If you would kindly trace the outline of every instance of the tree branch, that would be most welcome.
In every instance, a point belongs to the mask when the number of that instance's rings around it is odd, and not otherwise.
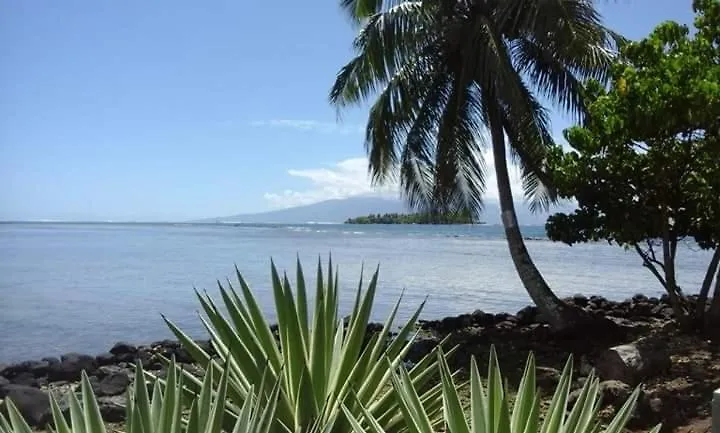
[[[656,256],[652,242],[652,240],[647,240],[646,242],[648,246],[648,252],[644,257],[645,259],[654,264],[660,267],[664,274],[665,270],[665,267],[663,263],[656,258]]]
[[[643,260],[643,266],[649,269],[651,272],[659,281],[666,290],[668,290],[667,283],[658,270],[654,263],[660,263],[655,260],[650,259],[649,254],[641,249],[637,244],[633,244],[636,251],[640,256]]]

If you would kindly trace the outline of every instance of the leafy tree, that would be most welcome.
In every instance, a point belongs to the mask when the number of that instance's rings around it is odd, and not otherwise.
[[[441,210],[469,209],[476,213],[480,212],[486,187],[487,170],[480,150],[489,145],[492,149],[503,221],[511,255],[518,274],[528,293],[545,317],[557,328],[571,328],[583,317],[578,310],[570,308],[554,294],[533,262],[524,244],[516,217],[508,173],[507,158],[508,153],[522,170],[525,196],[533,209],[547,208],[557,198],[543,171],[547,149],[553,143],[547,113],[538,98],[544,97],[560,109],[580,117],[583,112],[580,83],[589,78],[604,80],[611,62],[610,50],[618,37],[602,25],[592,0],[453,0],[421,1],[341,0],[341,4],[361,28],[353,44],[357,54],[339,72],[330,94],[331,102],[341,108],[374,98],[368,117],[365,142],[372,179],[378,183],[399,178],[404,198],[415,208]]]
[[[565,136],[574,151],[566,152],[557,146],[549,158],[552,176],[561,196],[578,200],[578,209],[572,214],[557,214],[549,218],[546,227],[550,239],[569,243],[604,240],[633,249],[640,255],[642,261],[667,291],[676,316],[686,323],[703,321],[710,289],[720,261],[720,115],[720,3],[716,0],[696,0],[694,4],[696,33],[691,36],[687,27],[674,22],[660,24],[646,39],[625,45],[613,70],[613,86],[608,90],[595,83],[588,85],[589,114],[585,127],[576,126],[565,131]],[[689,309],[683,290],[677,284],[675,261],[679,245],[685,239],[694,240],[701,248],[714,250],[699,296],[696,310]],[[708,322],[720,320],[720,272],[715,278],[714,300]]]

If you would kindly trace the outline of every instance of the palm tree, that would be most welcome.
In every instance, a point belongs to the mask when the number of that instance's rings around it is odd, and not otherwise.
[[[533,262],[526,248],[517,222],[507,165],[508,154],[521,169],[525,197],[533,210],[546,209],[557,200],[551,184],[544,174],[543,166],[546,153],[553,143],[547,111],[538,99],[543,98],[580,121],[583,117],[582,82],[587,79],[607,80],[613,51],[621,38],[603,26],[591,0],[341,0],[341,5],[361,28],[353,44],[357,54],[339,71],[330,94],[331,102],[339,109],[375,98],[368,115],[365,143],[371,177],[376,184],[398,179],[404,198],[413,207],[446,211],[464,209],[481,212],[487,171],[481,152],[488,144],[492,149],[503,223],[512,259],[521,280],[540,312],[555,328],[566,329],[577,324],[583,315],[560,300],[552,291]]]

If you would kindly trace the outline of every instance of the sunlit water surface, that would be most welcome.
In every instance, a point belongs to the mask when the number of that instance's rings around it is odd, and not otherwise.
[[[373,318],[382,321],[404,289],[402,320],[428,296],[422,318],[439,318],[481,309],[490,312],[515,312],[530,302],[515,273],[502,232],[499,226],[443,226],[259,225],[249,226],[170,224],[92,224],[14,223],[0,225],[0,363],[57,355],[71,351],[91,353],[105,352],[117,340],[145,343],[171,336],[161,317],[161,312],[195,337],[205,336],[197,311],[199,306],[192,287],[217,295],[216,279],[234,278],[235,263],[255,291],[270,320],[274,319],[270,285],[270,257],[294,279],[296,255],[301,257],[308,280],[313,280],[319,255],[326,261],[329,252],[340,269],[341,307],[345,313],[354,296],[363,262],[366,280],[380,263],[380,278]],[[551,286],[559,295],[598,294],[614,299],[623,299],[639,292],[658,296],[662,291],[634,253],[605,244],[569,246],[542,240],[526,242],[531,255]],[[679,255],[679,281],[682,287],[697,290],[710,256],[683,245]],[[527,227],[522,232],[529,237],[543,237],[543,227]]]

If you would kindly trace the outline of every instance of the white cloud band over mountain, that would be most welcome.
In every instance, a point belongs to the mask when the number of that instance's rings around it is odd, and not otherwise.
[[[316,168],[291,169],[287,172],[289,176],[309,181],[310,185],[305,188],[290,189],[280,192],[268,192],[263,195],[272,208],[278,209],[287,208],[315,203],[331,199],[341,199],[358,196],[374,196],[399,197],[399,188],[397,184],[389,184],[381,186],[373,186],[368,175],[368,163],[366,157],[358,157],[343,160],[326,167]],[[497,184],[491,150],[483,151],[487,169],[486,198],[491,199],[498,199]],[[509,166],[513,194],[516,199],[522,199],[522,186],[519,169]]]

